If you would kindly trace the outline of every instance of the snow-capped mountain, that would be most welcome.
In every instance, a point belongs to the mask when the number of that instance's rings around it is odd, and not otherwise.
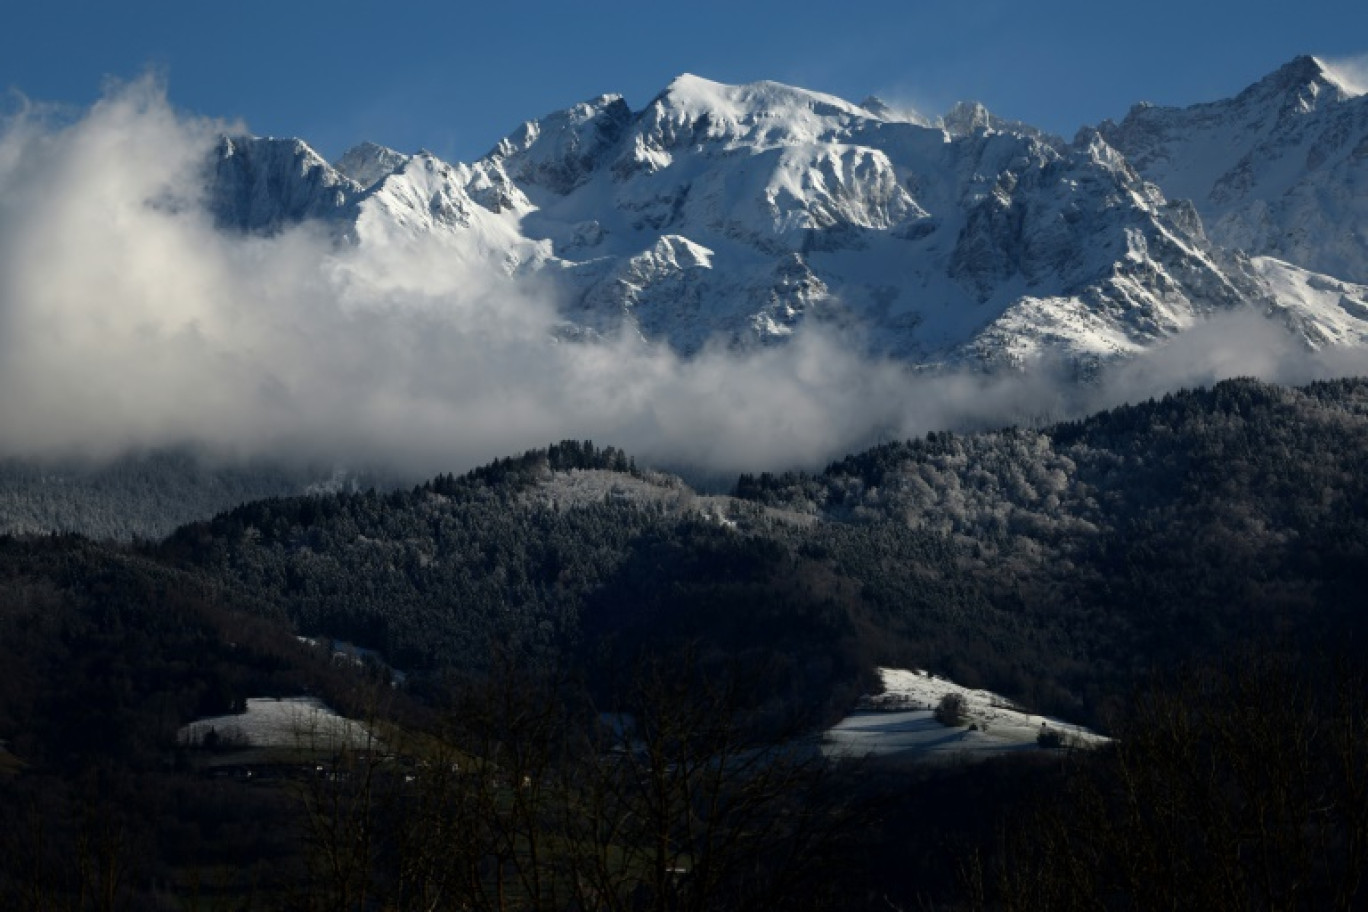
[[[222,227],[262,233],[305,219],[329,220],[343,242],[378,248],[422,238],[439,242],[454,256],[493,264],[510,275],[536,275],[557,295],[565,337],[584,339],[633,332],[691,354],[713,341],[743,347],[781,342],[806,324],[833,328],[867,349],[925,363],[1012,364],[1055,353],[1083,365],[1145,349],[1216,312],[1246,307],[1278,315],[1311,346],[1368,338],[1355,283],[1368,281],[1368,190],[1368,133],[1368,102],[1312,58],[1299,58],[1234,99],[1180,110],[1138,106],[1123,122],[1083,130],[1071,143],[964,103],[936,122],[894,110],[872,98],[858,105],[831,96],[768,82],[733,87],[682,75],[640,111],[609,94],[522,125],[476,163],[451,165],[424,151],[410,156],[365,143],[330,166],[298,140],[225,138],[213,168],[213,209]],[[1349,290],[1333,300],[1327,289],[1337,280]]]
[[[1368,282],[1368,97],[1318,59],[1303,55],[1230,99],[1178,109],[1137,104],[1119,125],[1107,121],[1099,128],[1106,141],[1123,153],[1142,176],[1162,187],[1167,197],[1189,199],[1195,205],[1213,242],[1254,255],[1274,256],[1308,270],[1359,283]]]

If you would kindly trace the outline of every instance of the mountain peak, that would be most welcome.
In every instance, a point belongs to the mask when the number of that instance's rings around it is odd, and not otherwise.
[[[338,172],[355,181],[363,187],[368,188],[403,167],[410,157],[390,148],[371,142],[363,142],[348,150],[333,166]]]
[[[343,214],[362,187],[353,180],[335,169],[303,140],[243,135],[223,135],[213,152],[210,207],[219,226],[250,233],[271,234],[286,225],[310,218],[329,219]]]
[[[995,130],[997,118],[981,103],[973,101],[959,101],[943,117],[944,128],[952,135],[971,135],[979,130]]]
[[[1310,55],[1299,55],[1275,71],[1272,75],[1290,84],[1302,84],[1324,77],[1324,68],[1318,59]]]
[[[1044,131],[1023,122],[1002,118],[988,110],[982,103],[971,101],[962,101],[955,104],[940,120],[939,126],[952,137],[972,136],[979,132],[998,133],[1011,133],[1031,137],[1051,145],[1061,145],[1060,140]]]
[[[676,144],[720,143],[725,146],[744,146],[759,150],[829,140],[857,124],[879,121],[879,115],[835,96],[769,81],[730,85],[683,73],[648,105],[642,116],[643,137],[649,147],[659,150],[671,149]]]
[[[1362,93],[1345,76],[1336,73],[1317,57],[1301,54],[1246,89],[1235,99],[1238,103],[1274,99],[1295,105],[1298,110],[1313,110],[1325,101],[1336,102],[1345,101]]]
[[[676,76],[666,87],[664,93],[668,94],[677,91],[702,91],[723,89],[728,87],[724,84],[686,71]]]
[[[744,112],[759,109],[770,111],[806,110],[821,116],[842,115],[870,119],[872,111],[835,96],[768,80],[733,85],[718,82],[685,72],[674,79],[655,100],[676,109],[731,113],[736,116],[743,116]]]
[[[899,103],[890,104],[883,99],[875,95],[868,95],[857,106],[878,119],[890,122],[908,123],[925,127],[938,127],[940,122],[927,117],[913,107]]]
[[[510,174],[525,182],[547,188],[557,194],[564,195],[588,178],[600,156],[620,139],[634,116],[620,94],[604,94],[537,120],[527,122],[497,145],[485,159],[508,167]]]

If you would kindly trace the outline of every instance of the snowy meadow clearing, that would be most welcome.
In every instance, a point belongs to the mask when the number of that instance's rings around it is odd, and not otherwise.
[[[206,740],[215,741],[223,746],[335,751],[345,749],[364,749],[374,747],[378,743],[372,733],[360,723],[340,716],[318,699],[309,697],[253,698],[246,700],[244,712],[201,719],[182,727],[178,733],[178,743],[189,746],[207,746]]]
[[[1058,736],[1060,747],[1094,747],[1109,740],[1083,727],[1024,711],[1009,700],[990,691],[968,689],[924,671],[880,668],[884,691],[863,701],[862,707],[828,730],[823,737],[823,755],[829,758],[894,757],[931,761],[980,758],[1005,753],[1046,749],[1040,743],[1042,731]],[[945,696],[957,693],[963,700],[962,724],[948,727],[935,718],[935,708]]]

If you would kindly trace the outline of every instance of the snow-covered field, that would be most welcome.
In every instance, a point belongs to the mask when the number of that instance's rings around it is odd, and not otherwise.
[[[340,716],[315,697],[247,699],[245,713],[200,719],[181,728],[178,733],[178,743],[199,746],[212,730],[225,745],[261,748],[284,748],[306,750],[330,750],[373,747],[378,743],[372,734],[360,723]]]
[[[813,514],[765,506],[727,496],[698,493],[680,478],[661,472],[647,472],[641,477],[599,469],[571,469],[549,472],[520,496],[524,503],[547,507],[566,508],[620,501],[657,507],[670,516],[695,515],[729,528],[744,527],[747,523],[772,520],[790,525],[808,526],[818,521]]]
[[[1023,711],[1007,699],[989,691],[968,689],[924,671],[880,668],[885,691],[865,701],[864,706],[827,731],[823,739],[822,751],[828,758],[887,757],[899,755],[908,759],[933,760],[970,759],[1013,752],[1041,750],[1037,740],[1043,729],[1059,734],[1065,746],[1093,747],[1109,740],[1083,727]],[[943,697],[954,692],[964,697],[964,724],[954,728],[941,725],[934,717],[934,709]]]

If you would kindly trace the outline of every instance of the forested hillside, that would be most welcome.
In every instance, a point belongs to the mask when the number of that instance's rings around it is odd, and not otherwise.
[[[396,493],[342,492],[253,502],[119,557],[184,579],[261,615],[287,620],[301,634],[343,638],[379,652],[420,687],[452,668],[479,669],[495,644],[540,667],[608,668],[644,648],[689,640],[718,655],[764,660],[784,669],[772,699],[791,708],[833,712],[849,702],[876,663],[930,667],[968,685],[985,685],[1039,708],[1093,723],[1152,668],[1221,654],[1242,643],[1274,643],[1295,654],[1340,648],[1362,634],[1358,594],[1368,579],[1368,383],[1344,380],[1295,390],[1236,380],[1048,428],[969,435],[936,434],[851,455],[820,474],[741,477],[733,498],[698,496],[673,477],[638,469],[622,451],[572,441]],[[84,544],[85,553],[117,555],[120,549]]]
[[[384,483],[378,475],[264,460],[243,463],[213,458],[192,448],[167,448],[126,454],[105,462],[77,458],[53,459],[0,458],[0,533],[23,534],[70,531],[95,539],[160,539],[184,523],[199,520],[246,502],[269,497],[298,495],[311,491],[350,489]]]
[[[783,657],[793,694],[848,693],[872,663],[925,665],[969,684],[984,684],[1045,709],[1097,721],[1108,702],[1154,667],[1220,653],[1239,642],[1276,641],[1295,651],[1341,644],[1360,627],[1355,596],[1368,568],[1368,494],[1360,468],[1368,457],[1368,384],[1349,380],[1294,390],[1236,380],[1053,427],[963,436],[942,433],[853,455],[817,475],[741,477],[733,500],[695,497],[675,479],[636,470],[619,451],[571,442],[395,494],[343,494],[258,502],[177,532],[157,554],[275,606],[307,632],[347,637],[413,672],[479,664],[494,641],[546,662],[586,659],[660,640],[695,636],[721,652]]]
[[[1152,667],[1219,654],[1237,642],[1279,642],[1293,650],[1331,648],[1363,630],[1360,602],[1368,540],[1368,384],[1354,379],[1290,389],[1244,380],[1181,393],[1054,427],[973,435],[934,434],[923,440],[882,446],[835,463],[820,475],[742,477],[736,494],[756,502],[807,510],[828,518],[835,542],[853,536],[863,541],[837,564],[864,584],[865,599],[897,628],[918,625],[943,651],[925,651],[925,660],[967,680],[981,674],[995,686],[1063,708],[1066,694],[1038,690],[1062,685],[1069,695],[1115,693]],[[923,586],[896,549],[919,533],[931,536],[953,555],[953,576],[964,612],[936,600],[946,620],[929,624],[904,610]]]

